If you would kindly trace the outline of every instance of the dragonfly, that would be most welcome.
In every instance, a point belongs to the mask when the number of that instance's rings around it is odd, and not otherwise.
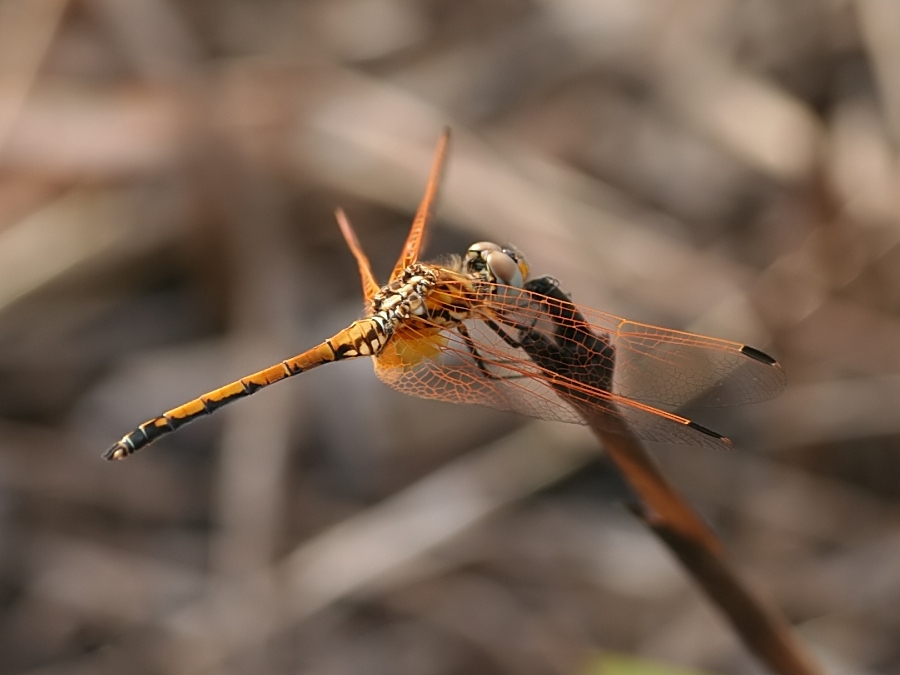
[[[377,376],[388,385],[406,394],[456,403],[478,404],[550,420],[584,424],[590,417],[610,420],[612,432],[624,428],[642,440],[720,447],[731,445],[726,437],[676,413],[683,405],[716,406],[762,401],[778,394],[785,384],[783,369],[772,357],[748,345],[637,322],[574,304],[553,276],[531,277],[527,258],[513,246],[478,241],[465,253],[434,262],[419,262],[419,256],[433,213],[447,157],[450,134],[446,129],[439,141],[424,194],[400,256],[386,285],[378,284],[354,230],[342,209],[335,212],[339,227],[359,269],[365,303],[365,316],[311,349],[193,399],[139,425],[105,451],[105,459],[123,459],[186,424],[275,383],[327,363],[371,356]]]

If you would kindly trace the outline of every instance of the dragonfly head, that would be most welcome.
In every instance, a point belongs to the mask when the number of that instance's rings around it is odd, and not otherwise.
[[[522,288],[529,272],[529,266],[523,254],[511,245],[501,246],[491,242],[479,242],[470,246],[463,261],[465,272],[471,276],[493,283],[498,283],[517,288]]]

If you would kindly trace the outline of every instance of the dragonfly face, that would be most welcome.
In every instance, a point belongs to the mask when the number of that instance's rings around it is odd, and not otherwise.
[[[518,288],[522,287],[529,274],[529,266],[523,254],[510,245],[502,247],[492,242],[479,242],[470,246],[463,260],[464,272],[472,278]]]
[[[441,140],[426,190],[401,255],[386,286],[376,283],[368,261],[343,211],[337,213],[338,222],[358,265],[368,314],[312,349],[192,400],[140,425],[107,450],[105,458],[121,459],[182,425],[271,384],[329,362],[364,356],[373,356],[378,377],[399,391],[417,396],[461,403],[475,403],[546,419],[582,423],[597,416],[615,417],[616,424],[647,440],[721,446],[728,440],[673,412],[700,397],[707,406],[758,401],[777,394],[785,383],[780,366],[764,353],[741,344],[643,324],[575,305],[553,277],[530,278],[527,259],[516,248],[487,242],[474,243],[463,256],[443,265],[418,262],[419,252],[432,212],[449,139],[446,133]]]

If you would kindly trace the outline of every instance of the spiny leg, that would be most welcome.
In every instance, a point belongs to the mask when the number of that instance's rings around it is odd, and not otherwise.
[[[521,343],[508,334],[495,322],[489,319],[485,319],[484,322],[508,345],[514,349],[518,349],[522,347]]]
[[[519,374],[504,376],[495,375],[488,370],[486,363],[480,354],[474,342],[464,324],[460,323],[456,328],[457,332],[461,335],[465,344],[477,366],[484,376],[489,379],[502,380],[520,379],[526,375]],[[485,318],[484,322],[512,348],[517,349],[521,347],[521,344],[515,341],[512,337],[505,333],[500,326],[491,320]]]
[[[485,377],[489,379],[500,379],[488,370],[484,361],[477,349],[469,333],[464,324],[460,323],[456,328],[457,332],[461,335],[465,344],[478,368]]]

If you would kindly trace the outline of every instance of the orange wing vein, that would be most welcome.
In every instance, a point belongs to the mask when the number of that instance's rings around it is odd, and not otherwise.
[[[358,240],[354,230],[342,208],[337,208],[335,215],[344,238],[357,262],[361,279],[364,298],[367,309],[375,294],[380,290],[380,286],[376,281],[372,272],[370,263]]]
[[[450,128],[445,128],[440,139],[433,161],[424,197],[420,204],[400,257],[393,270],[390,279],[394,280],[411,264],[418,261],[419,252],[424,240],[425,232],[433,217],[438,192],[446,160],[450,136]]]

